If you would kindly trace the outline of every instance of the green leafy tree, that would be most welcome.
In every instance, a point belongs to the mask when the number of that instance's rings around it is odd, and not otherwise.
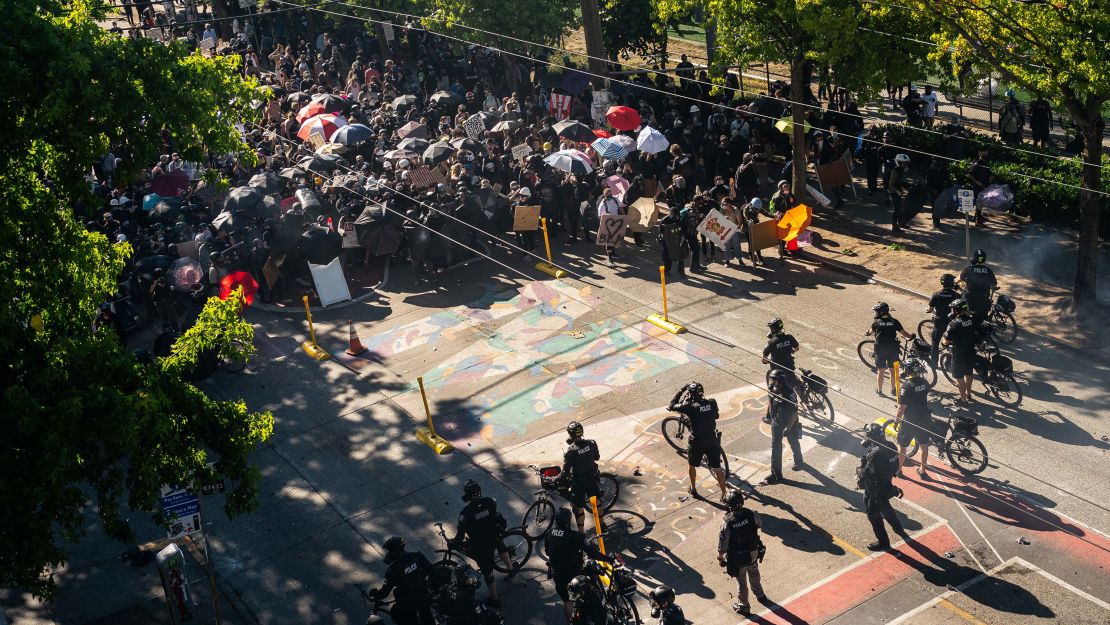
[[[251,327],[240,319],[237,299],[211,301],[173,355],[147,367],[139,364],[109,331],[92,331],[98,304],[111,296],[131,248],[86,231],[74,208],[93,204],[85,173],[114,143],[124,160],[115,176],[125,180],[163,150],[163,132],[186,159],[201,160],[207,151],[230,152],[244,147],[232,124],[241,117],[251,118],[250,100],[259,96],[256,85],[240,78],[237,58],[208,59],[149,40],[129,41],[103,31],[94,21],[103,11],[102,3],[3,0],[7,34],[0,48],[0,72],[4,94],[0,101],[0,129],[8,148],[0,156],[0,355],[0,476],[0,584],[19,584],[44,597],[53,591],[52,569],[66,562],[67,545],[82,538],[85,509],[95,509],[108,535],[125,542],[135,539],[127,520],[129,510],[157,512],[160,486],[221,477],[231,485],[225,511],[232,516],[251,509],[256,497],[258,475],[248,456],[272,431],[272,415],[249,411],[242,402],[214,401],[183,379],[202,351],[227,351],[235,339],[250,346]]]
[[[658,58],[666,48],[667,32],[665,25],[658,21],[652,0],[599,0],[599,9],[603,39],[605,48],[613,60],[620,58],[627,59],[636,56],[647,58]]]
[[[1043,94],[1071,116],[1085,143],[1082,172],[1082,190],[1079,197],[1080,223],[1077,270],[1073,290],[1072,308],[1078,310],[1096,302],[1097,255],[1100,215],[1106,204],[1101,177],[1103,164],[1102,135],[1105,125],[1101,110],[1110,99],[1110,5],[1100,0],[1057,0],[1036,3],[1007,0],[953,0],[945,2],[926,2],[915,0],[911,5],[917,13],[935,20],[941,26],[933,39],[940,45],[935,55],[951,55],[955,67],[986,66],[1001,74],[1006,81],[1030,92]]]

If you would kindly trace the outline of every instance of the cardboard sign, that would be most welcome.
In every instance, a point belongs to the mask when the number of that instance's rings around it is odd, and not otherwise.
[[[739,229],[737,224],[733,223],[717,210],[713,209],[708,213],[706,217],[697,227],[697,231],[721,249],[725,249],[725,245],[732,236],[736,235]]]
[[[655,202],[652,197],[642,197],[632,204],[628,206],[628,228],[634,232],[644,232],[648,231],[654,227],[660,216],[669,212],[669,207],[664,203]]]
[[[280,277],[280,268],[285,259],[284,255],[276,259],[271,256],[262,267],[263,276],[266,281],[269,288],[272,290]]]
[[[439,168],[430,169],[427,167],[419,167],[410,170],[409,179],[413,189],[421,189],[436,185],[440,183],[444,183],[446,179]]]
[[[348,249],[361,247],[355,230],[354,219],[348,219],[340,221],[340,229],[342,237],[342,248]]]
[[[470,117],[464,121],[464,130],[469,138],[476,141],[480,140],[482,135],[486,129],[485,125],[479,117]]]
[[[315,265],[307,262],[322,306],[326,307],[334,303],[350,300],[351,296],[342,267],[340,260],[338,257],[326,265]]]
[[[518,205],[514,210],[514,218],[512,231],[534,231],[539,228],[540,206],[536,206]]]
[[[625,231],[628,221],[628,215],[600,215],[596,244],[600,246],[609,247],[618,247],[623,241]]]
[[[778,232],[778,227],[776,221],[765,221],[759,223],[753,224],[748,228],[750,249],[755,251],[777,247],[779,243]]]
[[[806,189],[809,195],[813,197],[822,207],[827,208],[831,205],[831,200],[825,195],[810,185],[806,184]]]
[[[513,160],[519,161],[530,155],[533,151],[529,145],[525,144],[521,144],[511,148],[511,156]]]
[[[815,165],[816,172],[822,189],[830,189],[840,186],[852,184],[851,167],[851,158],[850,153],[846,152],[843,158],[834,161],[823,165]]]

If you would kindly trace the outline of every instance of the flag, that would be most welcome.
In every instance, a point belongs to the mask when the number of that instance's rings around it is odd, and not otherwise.
[[[572,104],[572,96],[563,94],[551,94],[548,109],[550,115],[561,121],[569,118]]]

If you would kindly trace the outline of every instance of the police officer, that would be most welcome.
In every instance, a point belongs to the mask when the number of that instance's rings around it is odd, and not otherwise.
[[[392,592],[396,601],[391,610],[392,619],[398,625],[436,625],[431,612],[427,580],[432,568],[426,557],[421,552],[406,552],[404,539],[395,535],[385,541],[384,546],[385,555],[384,561],[388,567],[385,576],[385,584],[377,592],[377,598],[385,598]]]
[[[586,575],[578,575],[571,580],[567,587],[572,607],[572,611],[569,621],[572,625],[606,625],[608,618],[600,590]]]
[[[564,602],[564,610],[568,622],[572,621],[574,606],[569,597],[568,584],[582,572],[582,557],[583,552],[596,559],[607,559],[598,549],[588,542],[580,531],[575,531],[571,526],[571,511],[567,508],[560,508],[556,514],[553,526],[545,537],[545,546],[548,557],[549,573],[554,582],[557,593]]]
[[[986,265],[986,252],[981,248],[975,250],[972,264],[965,268],[960,275],[960,281],[964,283],[965,297],[969,307],[976,320],[976,327],[979,327],[986,318],[989,311],[991,294],[997,287],[997,279],[992,269]]]
[[[905,532],[889,500],[893,496],[901,496],[901,490],[893,486],[892,481],[898,470],[898,456],[886,439],[884,427],[876,423],[871,423],[866,426],[863,444],[867,450],[862,458],[859,470],[857,487],[864,491],[864,508],[877,540],[867,546],[870,551],[887,550],[890,546],[889,538],[883,522],[885,518],[897,535],[904,536]]]
[[[792,470],[801,470],[804,464],[802,452],[800,445],[801,428],[798,418],[796,393],[786,370],[776,369],[769,374],[769,396],[765,421],[770,421],[772,442],[771,459],[771,473],[760,485],[776,484],[783,480],[782,469],[782,438],[786,437],[790,446],[794,461]]]
[[[681,207],[677,206],[670,207],[670,212],[659,221],[659,232],[657,238],[660,245],[662,256],[662,263],[665,268],[665,273],[670,276],[672,267],[676,261],[677,263],[679,277],[686,278],[685,265],[685,258],[690,249],[685,233],[685,224],[681,214]]]
[[[955,287],[955,276],[945,273],[940,277],[941,289],[933,293],[929,301],[929,306],[927,312],[932,312],[934,322],[931,337],[931,349],[930,356],[932,364],[936,367],[939,354],[939,345],[951,317],[950,304],[961,296]]]
[[[687,458],[689,467],[690,495],[697,496],[696,485],[696,469],[704,458],[720,488],[722,502],[724,501],[727,489],[725,472],[721,465],[721,457],[723,453],[720,442],[720,436],[716,429],[716,422],[719,417],[718,405],[714,399],[704,397],[704,389],[700,383],[693,382],[680,389],[672,399],[668,410],[685,415],[690,422],[691,434],[688,443],[688,451]]]
[[[649,599],[651,606],[651,618],[658,618],[658,625],[685,625],[686,621],[682,609],[675,604],[676,594],[672,587],[661,585],[652,590],[649,594]]]
[[[890,315],[890,306],[884,302],[879,302],[872,309],[874,313],[874,320],[870,330],[866,335],[875,337],[875,364],[877,371],[877,380],[876,395],[883,396],[883,387],[886,374],[892,370],[893,363],[899,359],[899,346],[898,335],[900,334],[905,338],[912,338],[912,335],[905,331],[901,323]],[[891,385],[893,390],[894,381],[893,373],[891,373]]]
[[[500,537],[507,525],[505,518],[498,512],[496,501],[489,497],[482,497],[481,488],[474,480],[467,480],[462,498],[466,504],[460,513],[458,522],[457,533],[448,543],[453,547],[458,547],[465,538],[467,555],[475,561],[489,588],[489,604],[496,607],[500,605],[493,573],[495,552],[499,555],[509,571],[507,578],[513,577],[516,572],[508,552]]]
[[[905,464],[907,450],[911,442],[916,440],[922,454],[918,474],[920,478],[925,479],[930,445],[935,444],[940,434],[940,430],[934,422],[928,404],[928,395],[929,387],[924,375],[924,365],[915,359],[906,362],[902,371],[902,381],[900,388],[899,404],[896,415],[898,452],[898,475],[902,477],[902,468]]]
[[[450,594],[443,611],[447,621],[445,625],[493,625],[503,621],[498,614],[484,605],[478,600],[476,595],[481,585],[481,578],[478,573],[466,564],[461,564],[454,570],[455,586],[455,592]]]
[[[737,584],[737,600],[733,605],[734,610],[741,614],[747,614],[751,611],[748,599],[750,582],[752,592],[758,601],[766,600],[758,566],[765,550],[759,536],[761,521],[754,511],[744,507],[745,495],[739,490],[731,492],[726,502],[728,510],[721,525],[718,542],[718,563],[725,567],[729,576],[736,578]]]
[[[957,299],[950,304],[950,309],[955,316],[950,321],[942,339],[943,346],[950,348],[951,356],[949,372],[956,381],[959,395],[955,405],[965,407],[969,405],[972,376],[974,369],[978,337],[977,324],[972,316],[967,300]]]
[[[767,325],[770,331],[767,336],[768,341],[763,352],[762,363],[771,365],[772,370],[779,369],[786,371],[789,378],[793,381],[795,367],[794,354],[798,351],[800,346],[797,340],[791,335],[784,332],[784,324],[780,318],[774,318]]]
[[[598,461],[600,457],[598,445],[595,440],[583,438],[584,429],[580,422],[573,421],[566,427],[568,447],[564,455],[562,474],[571,486],[572,502],[579,532],[585,532],[585,508],[591,496],[599,497],[600,493]]]

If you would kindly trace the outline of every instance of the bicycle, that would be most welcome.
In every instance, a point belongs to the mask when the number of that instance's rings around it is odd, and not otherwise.
[[[816,375],[810,369],[798,368],[802,375],[797,379],[797,386],[796,393],[799,399],[798,408],[814,421],[826,421],[832,424],[835,420],[835,411],[828,395],[829,386],[826,380]],[[765,377],[766,388],[770,388],[770,368]]]
[[[998,294],[997,298],[992,302],[987,320],[992,326],[992,334],[998,341],[1008,344],[1016,340],[1018,330],[1016,321],[1012,313],[1016,310],[1016,303],[1010,298],[1002,294]]]
[[[688,452],[687,447],[681,444],[688,436],[692,429],[688,416],[680,415],[666,417],[662,422],[661,427],[664,438],[682,457],[686,457]],[[731,475],[728,457],[721,446],[722,468],[725,472],[726,476]],[[708,458],[703,458],[701,464],[702,468],[709,468]],[[722,436],[721,431],[716,431],[716,437],[719,448]]]
[[[533,540],[519,527],[511,527],[501,532],[499,539],[502,545],[506,547],[514,570],[520,570],[530,557],[533,550]],[[469,557],[466,553],[466,543],[456,546],[447,538],[443,523],[435,523],[439,534],[445,545],[445,549],[436,549],[434,553],[441,554],[441,558],[437,561],[432,563],[433,572],[441,571],[453,572],[460,562],[465,562]],[[493,569],[504,574],[509,572],[499,554],[494,558]]]
[[[392,614],[391,609],[396,600],[391,600],[378,596],[379,588],[366,588],[355,582],[353,585],[367,603],[368,611],[368,617],[367,622],[370,623],[370,618],[383,612],[392,618]]]
[[[978,431],[977,421],[971,417],[954,417],[948,416],[947,425],[938,454],[943,453],[950,465],[965,475],[974,475],[983,472],[988,464],[988,456],[986,448],[977,437]],[[888,419],[881,422],[884,428],[896,435],[899,426],[897,422]],[[910,458],[916,455],[919,448],[915,437],[907,447],[906,457]]]
[[[937,383],[937,367],[933,365],[929,357],[931,350],[931,346],[929,342],[919,337],[913,337],[908,339],[904,339],[899,345],[898,362],[903,363],[913,360],[920,362],[928,372],[926,382],[930,389]],[[872,372],[877,371],[875,353],[876,341],[872,339],[864,339],[857,346],[857,353],[860,359]]]
[[[973,369],[988,391],[1002,405],[1009,408],[1015,408],[1019,406],[1023,398],[1022,392],[1013,375],[1013,367],[1012,360],[996,352],[992,352],[981,342],[977,345]],[[952,360],[951,348],[947,348],[941,354],[939,364],[950,383],[957,384],[950,371]]]
[[[587,561],[583,569],[598,586],[603,595],[609,625],[635,625],[641,622],[634,600],[637,590],[637,583],[631,570],[626,567],[621,555],[615,554],[611,562],[591,559]]]
[[[544,537],[551,528],[557,507],[551,502],[551,495],[557,495],[568,501],[571,500],[570,485],[560,478],[561,470],[559,466],[539,467],[529,464],[529,468],[539,475],[542,488],[534,494],[538,497],[527,510],[523,518],[521,527],[526,535],[533,540],[538,540]],[[619,495],[619,483],[612,473],[601,472],[599,478],[599,487],[598,508],[601,515],[609,511],[615,503]]]
[[[980,342],[983,344],[982,350],[991,353],[998,353],[1000,350],[995,338],[996,334],[993,321],[984,321],[983,326],[984,332],[981,332]],[[935,323],[935,318],[928,318],[921,321],[918,326],[918,336],[924,341],[930,341]],[[993,327],[987,328],[988,324]]]

